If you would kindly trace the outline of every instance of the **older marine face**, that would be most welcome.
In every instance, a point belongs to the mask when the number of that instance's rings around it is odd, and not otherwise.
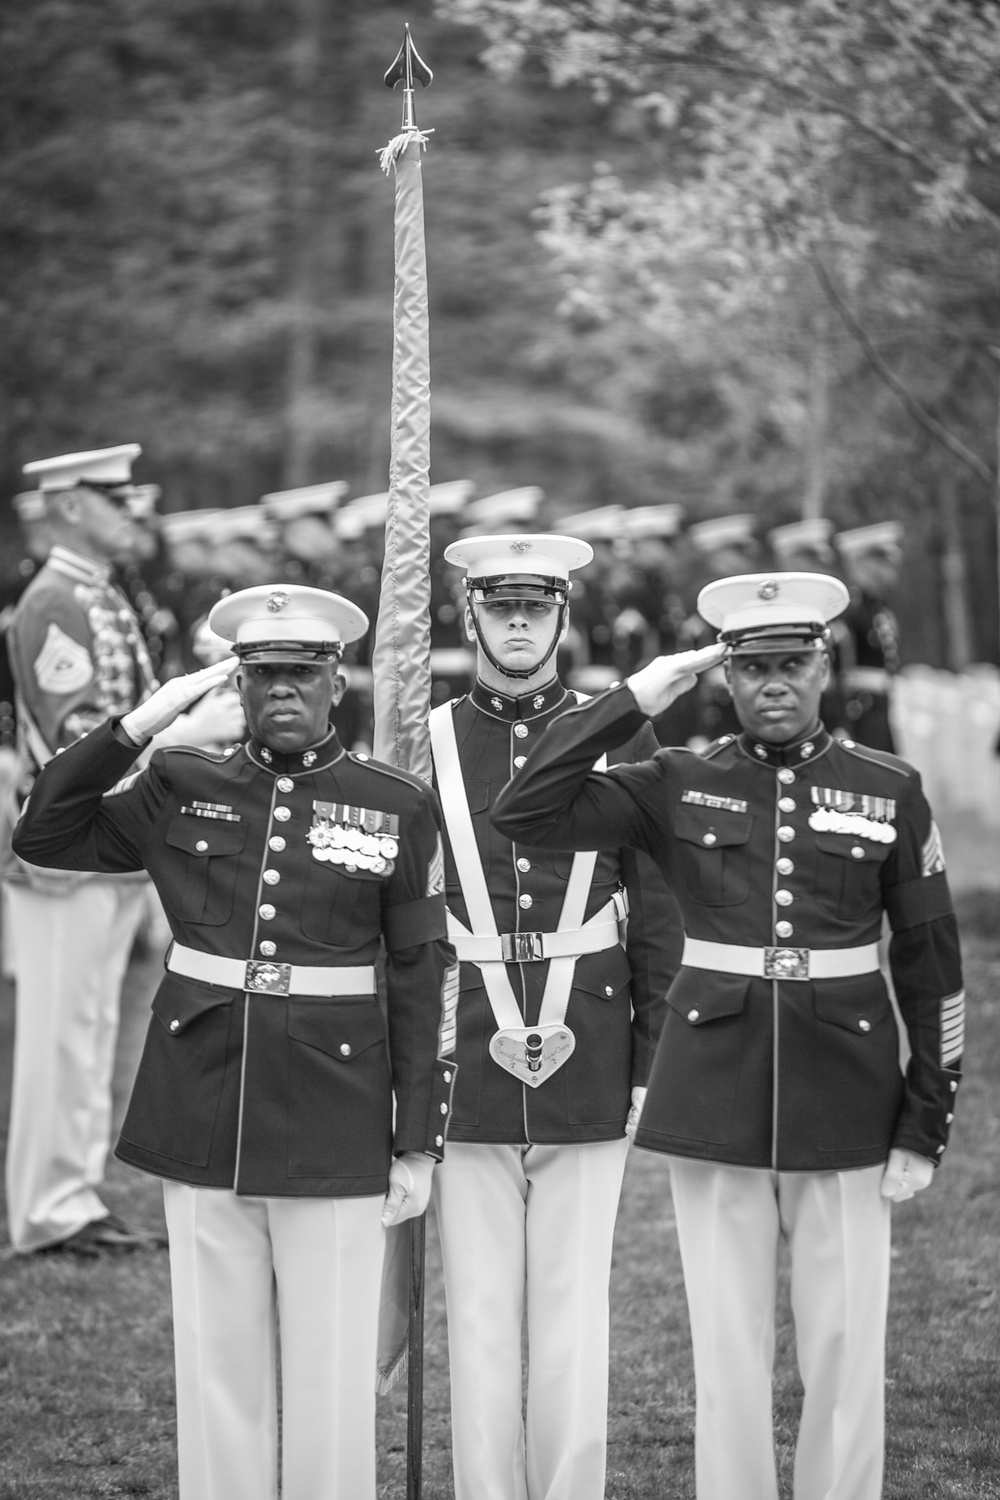
[[[824,650],[807,649],[751,655],[732,655],[725,666],[736,714],[744,728],[757,739],[774,744],[791,742],[810,731],[817,721],[821,695],[829,679],[829,658]]]
[[[332,663],[273,662],[243,664],[238,680],[246,719],[252,735],[268,748],[285,753],[296,753],[318,743],[328,735],[330,708],[339,702],[346,684]]]

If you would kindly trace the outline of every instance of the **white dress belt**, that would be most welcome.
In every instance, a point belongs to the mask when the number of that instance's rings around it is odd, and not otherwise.
[[[476,934],[469,931],[449,913],[448,935],[460,960],[470,962],[535,962],[561,957],[577,957],[611,948],[619,943],[619,920],[615,902],[610,900],[591,920],[592,925],[560,931],[502,933],[498,935]]]
[[[376,991],[375,966],[320,967],[277,963],[271,960],[240,960],[205,953],[174,943],[167,954],[166,968],[171,972],[226,988],[264,994],[320,997],[374,995]]]
[[[696,939],[685,936],[682,965],[721,972],[781,980],[807,980],[849,977],[878,971],[879,942],[848,948],[824,950],[790,947],[752,947]]]

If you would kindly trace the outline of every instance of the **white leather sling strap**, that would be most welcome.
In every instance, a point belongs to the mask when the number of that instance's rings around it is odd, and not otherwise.
[[[540,934],[542,951],[530,957],[545,957],[545,938],[555,937],[537,1026],[526,1028],[502,956],[502,945],[476,841],[455,734],[452,705],[449,701],[430,713],[430,735],[438,789],[453,854],[472,926],[471,932],[449,912],[448,919],[449,936],[457,940],[458,955],[478,964],[498,1029],[489,1046],[495,1061],[529,1086],[536,1087],[567,1061],[576,1043],[565,1021],[577,956],[583,952],[611,946],[617,939],[617,912],[612,901],[584,926],[583,920],[597,856],[596,850],[575,853],[555,935]],[[471,957],[474,946],[485,941],[496,958]],[[471,939],[469,950],[463,951],[463,939]],[[557,952],[564,942],[573,952]],[[606,756],[597,765],[606,766]]]

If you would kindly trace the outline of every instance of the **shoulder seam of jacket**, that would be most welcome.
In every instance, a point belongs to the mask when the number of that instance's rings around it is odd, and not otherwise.
[[[918,774],[914,768],[897,762],[897,757],[890,757],[890,752],[884,752],[853,742],[848,746],[841,740],[837,741],[846,752],[869,764],[875,765],[899,775],[908,780],[912,780]]]

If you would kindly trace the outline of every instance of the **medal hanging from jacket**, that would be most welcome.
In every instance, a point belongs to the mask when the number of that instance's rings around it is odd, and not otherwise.
[[[493,1061],[529,1087],[537,1087],[566,1062],[575,1048],[575,1039],[565,1020],[576,963],[575,956],[551,957],[537,1025],[525,1027],[504,961],[477,961],[497,1027],[489,1047]],[[430,716],[430,733],[439,794],[473,935],[497,939],[498,951],[501,943],[475,837],[454,731],[451,702],[434,709]],[[596,850],[575,853],[557,928],[558,932],[581,929],[597,856]],[[447,913],[450,937],[469,933],[451,912]],[[517,961],[517,939],[524,939],[527,947],[533,934],[510,934],[515,944],[512,961]],[[607,765],[604,756],[597,767]]]

